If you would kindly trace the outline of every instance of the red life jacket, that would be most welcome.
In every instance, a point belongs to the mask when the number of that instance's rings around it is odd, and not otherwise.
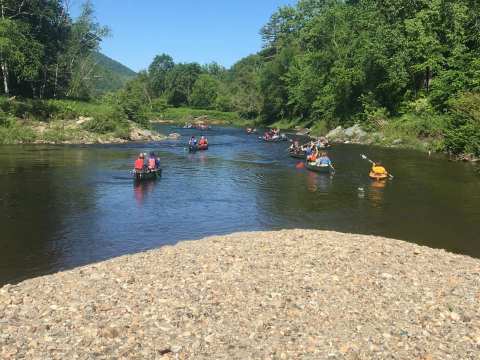
[[[152,170],[156,168],[156,163],[155,158],[149,158],[148,161],[148,168]]]
[[[144,160],[139,158],[135,161],[135,169],[138,170],[142,170],[144,165]]]

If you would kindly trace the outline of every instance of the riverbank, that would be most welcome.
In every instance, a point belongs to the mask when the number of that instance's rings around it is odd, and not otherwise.
[[[26,281],[14,286],[0,288],[0,352],[2,358],[87,358],[96,357],[188,359],[271,359],[313,358],[318,359],[383,359],[389,357],[401,359],[476,359],[480,348],[479,282],[480,260],[384,238],[308,230],[293,230],[274,232],[242,233],[187,242]]]
[[[477,98],[472,99],[466,98],[470,100],[459,99],[448,114],[439,114],[427,109],[421,109],[396,117],[389,117],[382,112],[365,115],[366,119],[349,125],[337,126],[332,129],[323,121],[318,121],[308,128],[309,123],[299,123],[295,121],[281,120],[271,125],[282,129],[293,129],[303,134],[308,134],[313,137],[325,136],[335,143],[350,143],[380,146],[384,147],[412,149],[430,153],[436,152],[448,155],[451,159],[465,161],[476,162],[480,161],[480,144],[478,140],[480,136],[479,107],[480,103]]]
[[[142,123],[131,121],[121,107],[114,104],[76,101],[70,100],[34,100],[30,99],[20,100],[0,97],[0,144],[91,144],[124,143],[130,141],[160,141],[166,137],[147,127],[147,122]]]
[[[112,131],[101,132],[91,131],[84,125],[93,119],[80,117],[78,120],[57,120],[46,123],[45,122],[31,121],[21,122],[8,129],[2,144],[108,144],[113,144],[124,143],[132,141],[140,141],[145,142],[166,140],[166,136],[160,134],[156,131],[144,128],[131,121],[127,121],[125,126],[120,129],[116,129]]]

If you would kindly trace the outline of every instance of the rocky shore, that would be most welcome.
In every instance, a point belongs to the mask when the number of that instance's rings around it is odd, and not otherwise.
[[[128,122],[129,129],[127,133],[123,134],[118,134],[114,132],[102,134],[89,131],[82,126],[93,118],[80,118],[76,120],[61,120],[48,123],[38,123],[31,127],[35,133],[37,138],[33,143],[40,144],[106,144],[125,143],[133,141],[138,141],[147,142],[165,140],[165,136],[156,132],[156,131],[143,128],[133,121]],[[47,136],[50,132],[54,135]]]
[[[478,359],[480,355],[480,260],[384,238],[308,230],[290,230],[275,232],[242,233],[187,242],[26,281],[17,285],[7,285],[0,289],[0,358],[7,359],[324,359]]]

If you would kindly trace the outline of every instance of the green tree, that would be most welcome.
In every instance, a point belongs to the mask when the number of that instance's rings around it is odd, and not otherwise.
[[[147,72],[140,72],[136,78],[128,82],[124,88],[119,92],[118,101],[118,105],[122,108],[124,113],[127,115],[128,119],[143,124],[147,124],[148,117],[147,115],[150,110],[152,110],[152,97],[149,88],[149,78]]]
[[[150,65],[148,70],[150,78],[152,89],[157,97],[161,95],[166,91],[166,79],[169,72],[174,68],[175,64],[171,56],[166,54],[162,54],[156,56],[153,61]]]
[[[42,46],[32,38],[27,25],[3,17],[0,21],[0,62],[3,80],[3,90],[6,95],[9,95],[11,90],[10,83],[12,79],[15,84],[25,80],[33,80],[36,76],[41,64],[40,61]]]
[[[69,87],[65,89],[67,97],[87,99],[93,94],[94,79],[96,75],[96,64],[94,58],[94,53],[98,51],[102,38],[109,34],[109,29],[100,25],[95,19],[93,6],[90,0],[88,0],[83,4],[81,14],[77,20],[72,24],[71,31],[67,45],[67,49],[61,59],[63,72],[67,78],[65,82]]]
[[[181,63],[175,65],[173,69],[167,74],[166,81],[166,92],[169,104],[176,106],[189,105],[189,99],[191,95],[193,87],[198,78],[201,73],[201,68],[199,64],[195,63]]]
[[[192,89],[192,92],[190,96],[189,103],[193,106],[198,108],[207,109],[211,109],[215,106],[218,95],[218,89],[219,85],[217,81],[211,75],[207,74],[201,74],[196,81]]]

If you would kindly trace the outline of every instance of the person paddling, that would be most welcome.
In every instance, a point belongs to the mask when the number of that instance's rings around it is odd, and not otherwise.
[[[295,141],[290,145],[289,150],[291,152],[296,153],[301,151],[301,148],[298,141]]]
[[[332,163],[329,157],[328,157],[326,152],[322,152],[320,155],[320,156],[316,161],[316,165],[319,166],[332,166]]]
[[[208,145],[208,141],[206,137],[204,136],[202,136],[199,142],[200,147],[201,146]]]
[[[318,157],[318,148],[314,145],[313,144],[311,154],[307,157],[307,161],[310,162],[316,162],[316,161]]]
[[[154,152],[150,152],[150,153],[147,164],[148,164],[148,169],[151,171],[157,169],[159,164],[159,160],[155,155],[155,153]],[[158,161],[156,160],[158,159]],[[158,164],[156,163],[158,162]]]
[[[389,174],[385,168],[380,161],[376,161],[372,163],[372,168],[371,170],[374,175],[386,175],[388,176]]]
[[[142,153],[140,153],[134,164],[135,171],[143,171],[144,167],[144,154]]]
[[[191,146],[195,146],[197,145],[197,141],[195,137],[196,136],[192,136],[189,141],[189,145]]]

